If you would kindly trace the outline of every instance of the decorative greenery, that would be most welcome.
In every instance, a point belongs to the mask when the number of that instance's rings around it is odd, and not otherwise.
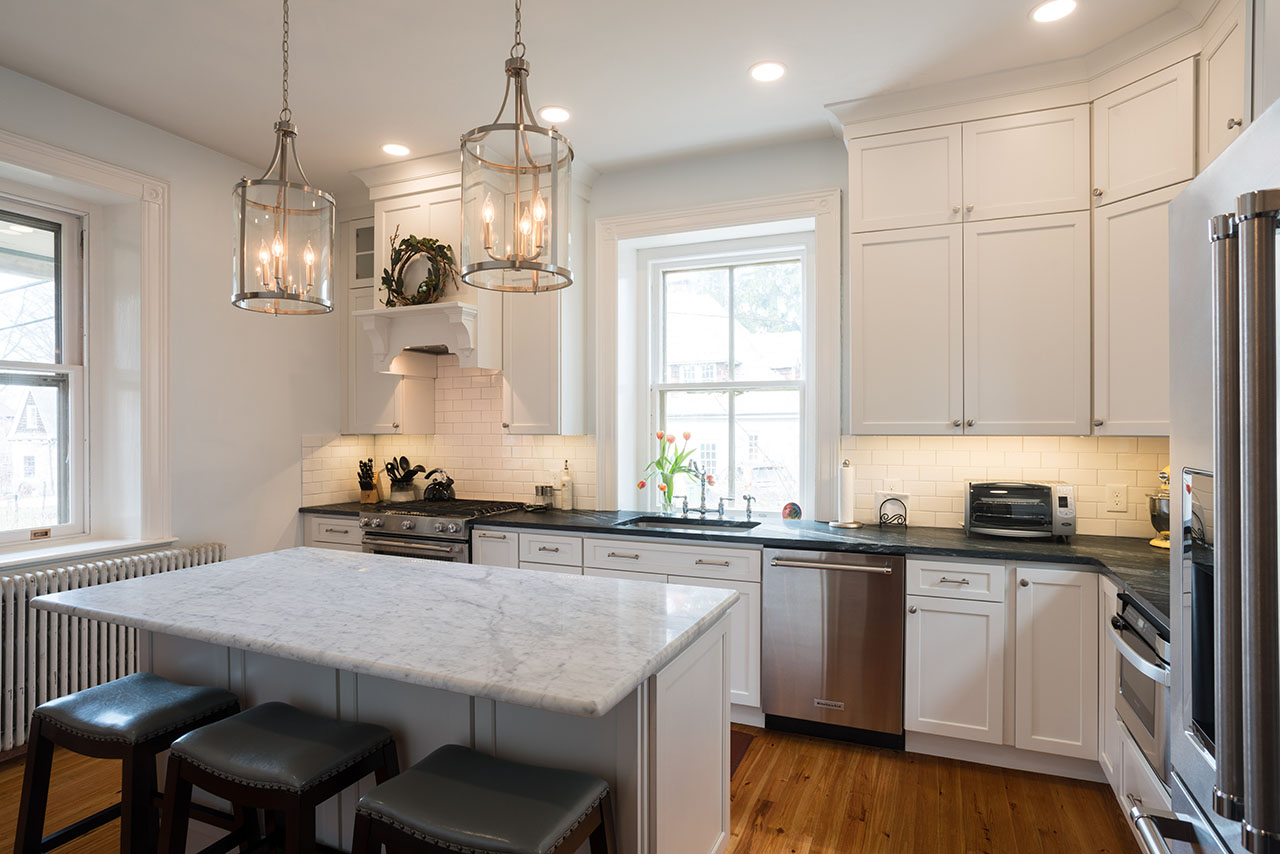
[[[675,446],[676,436],[668,432],[658,431],[656,435],[659,447],[659,456],[647,465],[645,471],[646,478],[652,476],[659,480],[657,487],[663,504],[669,509],[673,501],[674,480],[679,474],[697,474],[695,464],[688,462],[697,449],[688,445],[692,433],[683,432],[684,443],[678,450]],[[640,480],[636,486],[642,490],[647,486],[647,480]],[[713,475],[707,475],[707,485],[714,485],[715,481]]]
[[[429,304],[437,302],[444,294],[447,287],[451,282],[457,289],[458,270],[452,247],[433,238],[419,238],[413,235],[403,239],[398,238],[399,226],[390,239],[391,249],[391,268],[383,271],[381,282],[386,291],[385,306],[390,307]],[[413,291],[406,293],[404,275],[409,264],[420,256],[429,262],[429,273]]]

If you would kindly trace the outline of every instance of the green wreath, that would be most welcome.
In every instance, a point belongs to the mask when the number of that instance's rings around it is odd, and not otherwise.
[[[391,247],[391,268],[383,270],[381,282],[386,291],[385,306],[390,307],[430,304],[438,301],[444,294],[448,285],[451,281],[456,289],[458,271],[452,247],[433,238],[419,238],[413,235],[398,240],[399,226],[390,239]],[[429,263],[429,273],[410,294],[405,292],[404,273],[410,263],[420,256],[424,256]]]

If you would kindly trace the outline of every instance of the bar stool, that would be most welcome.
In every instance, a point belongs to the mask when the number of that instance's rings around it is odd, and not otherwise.
[[[285,851],[289,854],[306,854],[315,850],[315,810],[318,805],[372,772],[380,784],[399,772],[392,732],[378,725],[338,720],[311,714],[284,703],[270,701],[188,733],[173,743],[168,761],[161,831],[160,854],[184,854],[193,785],[240,808],[261,809],[284,814]]]
[[[505,761],[454,744],[441,747],[403,773],[369,791],[357,804],[352,854],[377,854],[385,843],[389,852],[432,854],[549,854],[553,852],[571,854],[589,839],[591,854],[616,854],[614,819],[607,782],[593,775]]]
[[[121,854],[144,854],[155,851],[159,813],[156,809],[156,755],[169,748],[174,739],[202,725],[212,723],[239,711],[236,695],[217,688],[181,685],[151,673],[137,673],[44,703],[34,710],[28,735],[25,771],[14,846],[14,854],[38,854],[54,849],[120,816],[121,820],[120,847]],[[86,756],[122,760],[121,802],[43,838],[53,753],[55,745]]]

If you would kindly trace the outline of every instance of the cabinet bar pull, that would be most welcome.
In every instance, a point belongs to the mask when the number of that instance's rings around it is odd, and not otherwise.
[[[771,566],[778,567],[800,568],[825,569],[883,574],[889,575],[894,571],[892,566],[882,566],[871,565],[867,566],[848,564],[795,560],[775,558],[771,562]]]
[[[557,553],[560,551],[559,547],[544,546],[540,546],[538,550],[541,552],[548,552]]]
[[[726,567],[730,566],[730,561],[715,561],[700,559],[695,559],[695,565],[702,565]]]
[[[939,579],[939,583],[944,583],[964,585],[968,585],[972,582],[967,578],[953,579],[944,576]]]
[[[326,533],[331,533],[348,534],[350,529],[340,529],[329,527],[324,529]]]
[[[483,532],[477,532],[478,537],[483,538],[489,538],[501,540],[505,540],[507,538],[505,534],[498,534]]]
[[[610,558],[616,558],[638,560],[640,556],[637,554],[627,554],[623,553],[609,552],[607,556]]]

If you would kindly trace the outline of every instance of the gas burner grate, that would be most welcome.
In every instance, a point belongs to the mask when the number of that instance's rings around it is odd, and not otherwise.
[[[390,503],[385,502],[377,506],[377,512],[405,515],[441,517],[477,518],[520,509],[524,506],[516,502],[473,500],[458,499],[445,501],[421,501]]]

